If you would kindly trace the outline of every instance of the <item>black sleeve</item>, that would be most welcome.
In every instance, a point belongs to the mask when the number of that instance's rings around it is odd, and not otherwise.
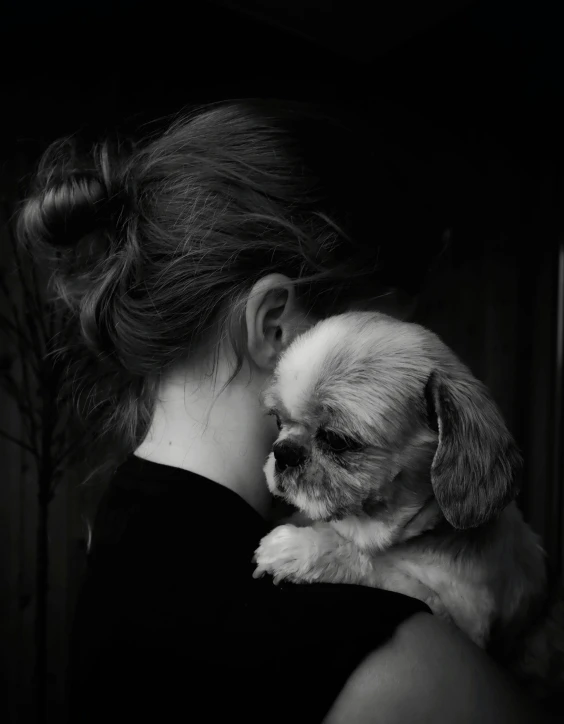
[[[261,579],[244,591],[214,590],[213,595],[178,591],[163,597],[157,590],[134,593],[130,582],[126,588],[130,594],[125,608],[119,601],[119,593],[101,595],[86,587],[77,611],[70,674],[70,721],[83,724],[137,720],[219,722],[241,720],[247,724],[287,722],[320,723],[349,676],[368,653],[390,637],[399,623],[417,611],[430,611],[424,604],[398,594],[356,586],[326,584],[274,586],[268,579]]]
[[[226,638],[232,643],[231,672],[239,693],[234,698],[254,716],[256,721],[281,722],[321,722],[349,677],[367,655],[391,637],[395,629],[403,620],[420,611],[431,612],[426,605],[400,594],[360,586],[327,584],[282,584],[277,588],[267,581],[260,595],[254,595],[251,603],[241,609],[236,606],[233,620],[225,622]],[[252,708],[245,702],[252,701]]]

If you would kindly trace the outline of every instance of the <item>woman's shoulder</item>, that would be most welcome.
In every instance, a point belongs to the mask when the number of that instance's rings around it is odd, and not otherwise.
[[[351,674],[324,720],[324,724],[374,724],[378,722],[397,724],[424,722],[438,722],[444,724],[525,724],[533,721],[547,724],[551,721],[486,654],[450,624],[424,612],[419,612],[400,623],[389,641],[372,651]]]
[[[247,549],[254,546],[267,531],[265,523],[255,511],[233,491],[220,484],[189,471],[156,463],[130,455],[118,469],[109,482],[99,503],[94,523],[91,549],[94,556],[128,557],[130,565],[140,562],[145,569],[154,561],[162,565],[169,561],[188,556],[187,569],[210,556],[196,554],[208,550],[217,560],[217,566],[221,566],[220,551],[224,551],[223,561],[240,553],[244,556]]]

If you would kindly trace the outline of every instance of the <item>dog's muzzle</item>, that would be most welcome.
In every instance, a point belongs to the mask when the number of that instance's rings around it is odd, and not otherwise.
[[[288,468],[292,468],[297,467],[303,463],[307,456],[307,450],[303,447],[297,444],[285,440],[273,445],[273,451],[275,459],[275,469],[278,473],[282,472]]]

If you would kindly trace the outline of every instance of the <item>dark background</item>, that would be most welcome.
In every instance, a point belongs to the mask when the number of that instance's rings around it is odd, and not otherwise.
[[[187,4],[127,2],[21,4],[12,1],[3,8],[0,28],[3,132],[0,136],[0,193],[11,199],[47,143],[65,133],[97,134],[117,126],[136,133],[141,125],[194,102],[249,95],[331,100],[356,109],[373,120],[375,131],[414,150],[422,197],[440,208],[456,232],[440,266],[428,282],[417,317],[438,332],[491,388],[526,459],[520,504],[560,571],[563,553],[562,392],[562,275],[558,276],[562,240],[563,16],[559,3],[535,0],[439,1],[333,2],[308,0],[191,2]],[[9,722],[32,720],[34,522],[35,510],[33,481],[18,479],[13,458],[22,453],[2,441],[3,468],[0,477],[1,632],[2,670],[9,692]],[[61,706],[66,634],[84,555],[84,528],[77,489],[84,471],[69,471],[69,480],[52,503],[49,611],[49,720],[64,721]],[[13,408],[0,406],[0,423],[14,416]]]

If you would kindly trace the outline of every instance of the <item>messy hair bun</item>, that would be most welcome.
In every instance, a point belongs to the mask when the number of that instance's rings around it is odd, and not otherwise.
[[[108,435],[128,449],[142,434],[151,416],[149,387],[153,384],[130,361],[134,355],[127,355],[128,339],[120,325],[120,317],[127,317],[127,303],[121,303],[120,292],[131,287],[131,272],[138,267],[138,249],[132,221],[135,205],[130,180],[134,151],[133,143],[108,139],[86,149],[78,138],[71,136],[54,141],[42,155],[32,180],[28,195],[18,210],[16,231],[20,243],[34,260],[49,268],[51,286],[56,296],[71,312],[64,341],[55,340],[55,349],[67,359],[69,368],[63,392],[74,398],[79,416],[95,433],[100,442]]]
[[[53,264],[52,283],[57,293],[78,316],[84,339],[93,353],[115,359],[115,349],[112,343],[111,296],[120,284],[124,284],[134,255],[127,250],[127,224],[133,209],[132,199],[128,189],[128,175],[131,156],[130,147],[107,140],[95,145],[89,153],[83,152],[76,137],[66,137],[51,144],[41,159],[28,196],[19,213],[17,231],[19,240],[32,251]]]
[[[109,141],[97,144],[89,154],[81,153],[78,140],[71,136],[52,143],[41,159],[29,196],[19,218],[20,230],[23,238],[42,242],[58,248],[73,247],[91,232],[107,229],[126,198],[123,185],[125,174],[124,155],[113,152]]]

